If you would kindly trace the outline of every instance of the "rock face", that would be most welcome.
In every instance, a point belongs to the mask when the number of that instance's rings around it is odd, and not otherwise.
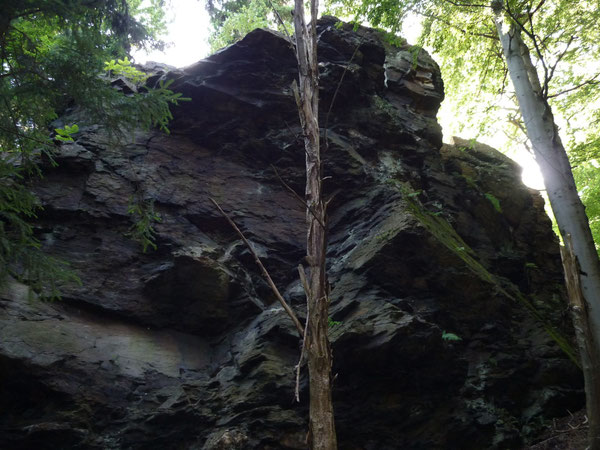
[[[295,58],[284,38],[275,32],[257,29],[235,45],[182,70],[153,69],[152,83],[163,77],[192,100],[175,109],[170,135],[140,132],[117,144],[99,127],[85,126],[73,144],[62,145],[57,156],[58,168],[50,168],[36,189],[45,209],[38,222],[39,235],[49,252],[70,261],[82,281],[82,286],[64,286],[61,302],[29,301],[26,288],[14,282],[0,296],[0,448],[171,449],[304,449],[307,417],[306,374],[301,381],[301,404],[293,404],[294,368],[299,356],[299,340],[293,325],[276,302],[247,249],[207,199],[215,198],[240,226],[294,308],[304,317],[304,300],[296,269],[304,254],[304,208],[280,183],[273,169],[298,193],[304,190],[303,143],[290,85],[296,72]],[[580,374],[523,305],[504,296],[505,289],[519,289],[557,327],[566,322],[558,247],[538,194],[521,185],[518,165],[491,148],[461,141],[445,146],[435,116],[444,93],[438,66],[426,53],[387,44],[384,35],[366,28],[337,27],[333,17],[320,21],[321,112],[327,195],[331,195],[329,256],[335,408],[341,450],[516,448],[548,419],[582,406]],[[162,221],[155,223],[157,250],[145,253],[128,234],[134,219],[127,211],[131,197],[152,202]]]

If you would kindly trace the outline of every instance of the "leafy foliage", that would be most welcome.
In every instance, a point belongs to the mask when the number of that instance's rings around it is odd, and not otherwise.
[[[169,108],[170,104],[177,105],[182,101],[188,101],[192,99],[182,97],[182,93],[176,93],[168,89],[174,80],[164,81],[160,79],[158,88],[149,89],[144,84],[148,77],[146,73],[132,66],[129,60],[126,56],[124,59],[114,60],[105,63],[104,67],[107,73],[107,79],[112,80],[119,78],[124,79],[135,92],[126,96],[114,90],[109,91],[111,95],[103,99],[106,103],[98,110],[104,114],[96,118],[99,123],[107,124],[109,132],[124,135],[130,130],[139,127],[147,130],[156,127],[169,134],[168,122],[173,118]]]
[[[0,281],[8,275],[12,275],[19,279],[26,279],[30,281],[33,288],[47,297],[55,299],[58,295],[58,289],[55,280],[78,281],[77,277],[68,270],[68,266],[64,261],[44,255],[41,251],[41,244],[33,235],[33,230],[27,219],[36,218],[36,213],[39,207],[36,197],[21,183],[23,170],[10,164],[10,160],[2,159],[0,163]]]
[[[64,142],[74,142],[72,135],[79,132],[79,126],[76,124],[70,126],[66,124],[64,128],[55,128],[56,136],[54,137],[57,141]]]
[[[452,123],[450,134],[465,132],[487,142],[507,142],[502,150],[508,153],[514,151],[514,144],[528,145],[523,135],[524,125],[513,94],[510,90],[501,48],[493,22],[494,7],[500,7],[519,25],[541,81],[540,89],[543,97],[550,103],[573,164],[587,163],[586,169],[577,167],[575,175],[580,191],[593,191],[600,182],[600,170],[591,163],[600,159],[600,29],[597,25],[600,19],[600,9],[595,1],[572,2],[565,0],[548,1],[530,0],[499,0],[495,2],[432,0],[364,0],[360,2],[343,0],[330,3],[330,12],[387,29],[394,33],[401,32],[404,24],[417,20],[422,21],[423,28],[419,43],[428,47],[440,64],[446,89],[446,98],[440,116],[460,118],[460,123]],[[591,206],[591,197],[587,197],[588,213],[591,223],[599,219]],[[596,242],[600,242],[600,230],[594,227]]]
[[[207,6],[213,28],[213,32],[209,40],[213,52],[242,38],[248,33],[256,28],[265,27],[284,31],[274,12],[274,7],[289,33],[293,28],[292,23],[291,7],[284,0],[250,0],[218,1],[208,0]]]
[[[130,80],[137,85],[142,84],[147,80],[148,76],[147,74],[131,66],[131,63],[127,57],[123,58],[125,59],[112,60],[105,62],[104,66],[104,70],[107,72],[109,77],[113,76],[122,76]]]
[[[580,196],[586,208],[586,214],[588,215],[590,227],[596,243],[596,249],[600,251],[600,171],[597,159],[593,159],[584,163],[574,169],[574,175],[577,185],[580,186]]]
[[[80,118],[86,117],[118,136],[139,125],[148,128],[155,126],[168,131],[167,124],[171,116],[168,106],[184,99],[169,90],[166,83],[153,90],[141,87],[146,75],[133,67],[126,56],[131,46],[161,46],[154,34],[164,28],[164,13],[158,7],[163,0],[152,0],[148,6],[142,6],[142,0],[107,0],[102,2],[78,0],[8,0],[3,2],[0,28],[0,281],[8,275],[27,282],[38,290],[49,285],[50,296],[56,297],[58,283],[76,279],[65,264],[44,254],[34,229],[29,222],[41,211],[41,205],[28,186],[31,180],[42,174],[38,164],[42,155],[52,158],[58,144],[73,142],[82,124]],[[126,95],[112,88],[109,83],[114,76],[124,77],[137,86],[134,92]],[[76,107],[84,114],[71,114],[78,119],[67,125],[53,122],[60,115]],[[100,76],[109,69],[109,76]],[[137,13],[141,20],[133,18]]]

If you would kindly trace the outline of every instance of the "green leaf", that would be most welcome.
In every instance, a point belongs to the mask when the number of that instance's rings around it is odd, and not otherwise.
[[[444,331],[442,333],[442,339],[446,341],[462,341],[462,338],[461,338],[457,335],[453,333],[448,333]]]
[[[55,128],[56,135],[55,138],[57,141],[66,142],[73,142],[72,134],[78,133],[80,127],[76,124],[72,125],[73,126],[66,125],[64,129],[59,128]]]
[[[330,317],[328,317],[328,326],[331,327],[337,326],[341,324],[341,322],[339,321],[335,321]]]
[[[487,199],[492,205],[497,212],[502,213],[502,209],[500,205],[500,201],[492,194],[490,193],[486,193],[484,194]]]
[[[57,140],[63,142],[74,142],[73,138],[72,138],[69,136],[56,135],[55,138]]]

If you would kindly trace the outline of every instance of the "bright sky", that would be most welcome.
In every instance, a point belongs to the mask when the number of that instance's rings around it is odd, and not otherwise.
[[[208,42],[208,36],[210,31],[209,16],[205,9],[204,0],[170,0],[170,5],[167,15],[168,28],[167,35],[164,39],[169,45],[164,52],[155,51],[148,53],[141,51],[135,51],[133,55],[137,63],[144,63],[150,61],[160,62],[179,67],[190,65],[208,56],[210,49]]]
[[[144,63],[148,61],[155,61],[179,67],[190,65],[209,55],[210,49],[208,42],[208,37],[210,30],[209,18],[205,9],[204,0],[170,0],[170,7],[167,14],[168,30],[164,41],[171,43],[165,52],[154,51],[150,53],[139,51],[133,53],[137,63]],[[523,182],[533,189],[544,190],[543,180],[533,157],[520,145],[513,145],[510,157],[517,161],[523,168]],[[457,129],[456,118],[444,113],[443,108],[438,118],[445,134],[444,141],[449,142],[454,130]],[[402,30],[402,35],[411,43],[416,43],[420,30],[420,20],[416,18],[408,18],[404,22],[411,25]],[[496,148],[505,146],[507,138],[499,134],[489,139],[481,139],[481,141]],[[476,131],[463,131],[460,136],[467,139],[476,135]]]
[[[509,148],[508,156],[517,162],[523,168],[522,177],[523,182],[529,187],[539,190],[545,190],[542,176],[538,166],[533,157],[522,144],[514,143],[509,143],[505,135],[499,132],[489,138],[479,137],[478,140],[497,149],[504,148]],[[454,135],[467,139],[476,137],[478,133],[475,129],[466,129],[461,132],[457,131],[461,125],[455,116],[442,107],[437,117],[439,122],[442,127],[444,135],[444,142],[451,143],[451,138]],[[401,34],[410,43],[415,45],[421,32],[421,20],[415,15],[408,15],[404,21],[404,25],[408,24],[408,26],[403,26]],[[431,48],[426,50],[431,52]]]

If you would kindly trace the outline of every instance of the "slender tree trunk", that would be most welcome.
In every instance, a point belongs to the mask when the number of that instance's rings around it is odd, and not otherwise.
[[[310,28],[305,22],[303,0],[295,0],[294,22],[296,41],[296,50],[299,72],[299,88],[296,94],[301,124],[303,128],[306,158],[306,188],[305,192],[307,207],[306,215],[308,226],[306,260],[309,266],[307,297],[307,321],[305,342],[309,373],[310,404],[309,421],[309,447],[314,450],[336,450],[337,446],[331,393],[332,385],[331,373],[332,359],[328,336],[328,298],[326,268],[326,248],[327,244],[326,215],[326,206],[322,197],[322,184],[318,114],[318,76],[316,22],[317,18],[318,0],[311,0],[311,21]]]
[[[590,425],[589,436],[590,450],[600,450],[600,360],[600,264],[583,204],[579,198],[566,152],[559,137],[550,107],[540,91],[538,75],[527,69],[533,67],[528,50],[514,26],[508,27],[498,13],[495,20],[508,68],[515,90],[526,129],[543,176],[546,189],[560,231],[566,243],[568,235],[572,241],[573,254],[579,265],[579,279],[584,307],[579,314],[586,314],[575,326],[579,327],[585,322],[587,330],[583,346],[580,350],[586,386],[588,420]]]

